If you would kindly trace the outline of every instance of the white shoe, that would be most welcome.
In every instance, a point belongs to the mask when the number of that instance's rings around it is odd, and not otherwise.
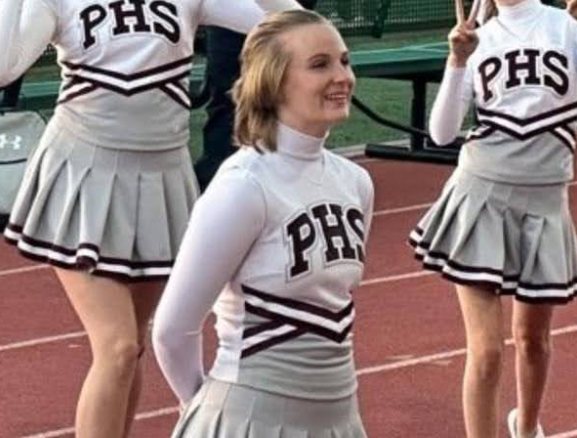
[[[508,416],[507,420],[510,438],[521,438],[517,433],[516,426],[517,422],[518,410],[516,407],[515,409],[511,410]],[[535,432],[533,436],[527,438],[545,438],[543,430],[539,423]]]

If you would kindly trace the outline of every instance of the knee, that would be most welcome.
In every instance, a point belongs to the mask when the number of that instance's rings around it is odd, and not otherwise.
[[[120,339],[116,339],[108,343],[106,347],[100,349],[99,354],[95,354],[95,364],[102,368],[106,368],[112,376],[120,382],[126,381],[131,382],[139,360],[139,356],[142,350],[142,346],[135,340]]]
[[[527,360],[528,361],[536,361],[549,358],[551,354],[551,345],[548,333],[532,333],[531,331],[520,328],[516,328],[514,331],[514,336],[515,346],[518,356]]]
[[[467,360],[470,364],[476,376],[480,379],[489,383],[497,383],[501,375],[503,366],[504,346],[503,344],[495,344],[493,345],[488,345],[469,350]]]

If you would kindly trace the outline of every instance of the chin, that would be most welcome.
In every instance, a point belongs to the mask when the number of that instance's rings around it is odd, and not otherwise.
[[[332,125],[336,125],[345,122],[348,118],[350,113],[348,109],[345,111],[340,111],[336,114],[332,114],[330,118],[330,124]]]

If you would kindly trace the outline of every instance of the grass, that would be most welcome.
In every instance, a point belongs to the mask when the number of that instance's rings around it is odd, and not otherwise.
[[[379,114],[405,124],[409,123],[410,102],[412,94],[411,84],[406,81],[371,79],[362,78],[358,80],[355,94],[366,104]],[[381,126],[372,121],[353,107],[349,120],[344,124],[334,128],[327,147],[335,148],[368,143],[395,140],[403,138],[404,134]],[[345,39],[350,50],[367,50],[381,48],[391,48],[442,41],[446,38],[447,29],[414,32],[385,33],[382,38],[378,39],[367,37],[352,37]],[[191,151],[194,159],[202,153],[202,128],[207,119],[204,110],[196,110],[191,113],[190,123],[191,129]],[[26,78],[29,81],[53,80],[59,78],[59,72],[56,66],[44,63],[31,69]],[[429,86],[428,101],[432,102],[437,89],[436,85]],[[52,110],[43,111],[47,116],[51,116]],[[197,62],[204,62],[203,57],[198,57]]]

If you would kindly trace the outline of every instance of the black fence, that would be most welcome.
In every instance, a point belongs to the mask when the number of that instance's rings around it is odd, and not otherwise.
[[[317,0],[316,10],[331,20],[344,36],[364,36],[381,37],[383,33],[441,28],[451,26],[455,21],[455,12],[454,0]],[[41,58],[40,64],[54,62],[54,51],[49,48]],[[564,7],[564,0],[542,0],[543,3]],[[197,43],[198,51],[202,52],[203,42],[203,34],[201,29]],[[470,7],[473,0],[465,0],[466,7]]]
[[[319,0],[317,4],[317,11],[331,19],[345,36],[357,36],[368,35],[379,37],[385,32],[405,31],[432,28],[445,27],[454,21],[454,0]]]

